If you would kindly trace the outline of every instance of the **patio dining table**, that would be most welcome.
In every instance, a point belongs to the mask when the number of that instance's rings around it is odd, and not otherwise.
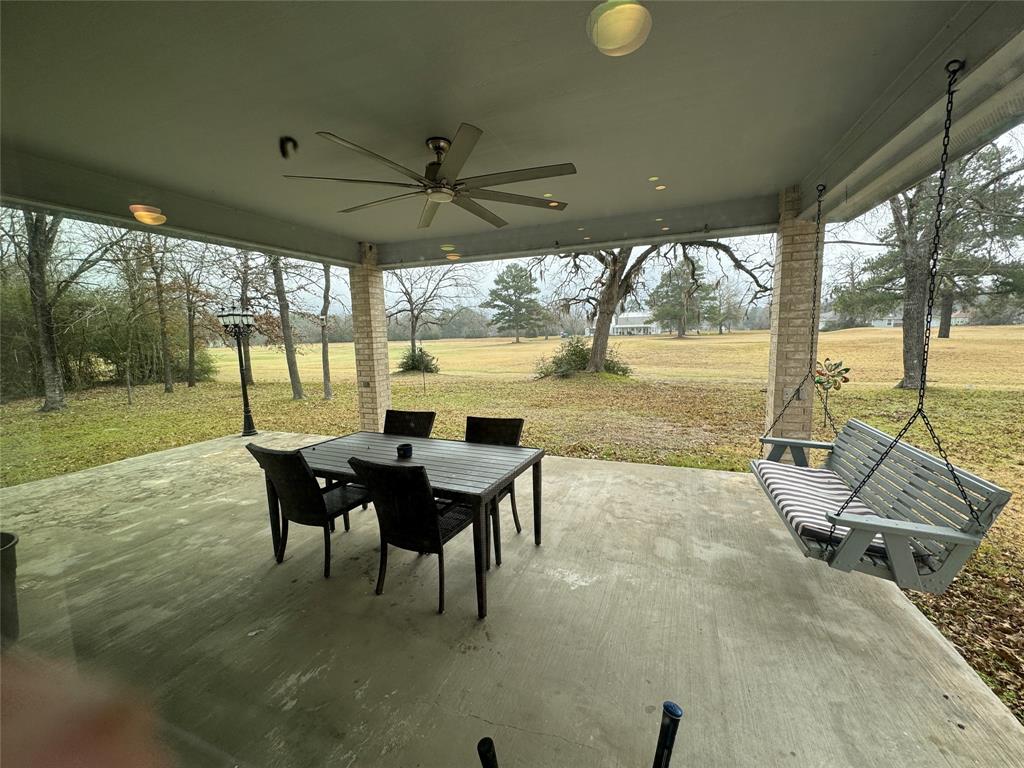
[[[381,463],[423,465],[437,496],[469,504],[474,511],[472,528],[474,551],[478,616],[482,619],[487,615],[485,560],[487,552],[485,512],[497,495],[517,477],[532,467],[533,484],[534,536],[536,546],[541,544],[541,515],[542,449],[517,446],[504,446],[431,438],[417,438],[370,432],[358,432],[305,447],[301,451],[315,476],[329,480],[355,482],[357,478],[347,461],[353,457]],[[404,443],[412,444],[413,452],[411,459],[397,459],[397,446]],[[273,527],[275,517],[271,511],[271,522]]]

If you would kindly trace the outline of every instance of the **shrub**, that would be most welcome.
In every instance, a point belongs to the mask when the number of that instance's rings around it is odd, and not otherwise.
[[[562,377],[567,377],[579,372],[585,371],[590,357],[591,346],[586,340],[580,337],[572,337],[563,341],[550,359],[544,358],[538,361],[536,371],[538,379],[551,376]],[[630,366],[623,362],[614,348],[609,348],[604,365],[604,372],[627,377],[631,372]]]
[[[399,363],[399,370],[406,372],[417,371],[432,373],[436,373],[440,370],[436,358],[428,353],[422,346],[415,350],[409,348]]]

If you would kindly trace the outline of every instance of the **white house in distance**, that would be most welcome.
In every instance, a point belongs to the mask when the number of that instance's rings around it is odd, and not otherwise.
[[[902,327],[902,316],[894,313],[871,321],[871,326],[878,328],[897,328]],[[971,317],[969,313],[962,311],[957,311],[951,314],[951,326],[964,326],[969,324]],[[936,327],[939,325],[940,319],[936,313],[932,320],[932,325]]]
[[[610,336],[637,336],[662,334],[663,330],[660,325],[654,321],[650,312],[643,311],[619,312],[614,317],[610,329]],[[587,328],[587,335],[593,335],[593,325]]]

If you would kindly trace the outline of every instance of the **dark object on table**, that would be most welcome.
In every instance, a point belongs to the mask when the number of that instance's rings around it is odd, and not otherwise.
[[[18,538],[15,534],[7,532],[0,532],[0,634],[4,647],[18,639],[20,632],[16,587],[16,571],[17,567],[16,550]]]
[[[350,529],[349,512],[356,507],[368,505],[369,497],[365,489],[343,483],[333,483],[321,488],[299,450],[285,451],[264,448],[251,443],[245,446],[265,471],[274,555],[278,564],[283,561],[287,541],[289,521],[298,524],[323,528],[325,556],[324,577],[329,578],[331,557],[330,535],[335,529],[335,519],[342,515],[345,531]]]
[[[524,419],[518,418],[492,418],[468,416],[466,422],[465,441],[471,443],[510,446],[519,446],[524,424]],[[506,497],[510,497],[514,522],[517,533],[521,533],[522,529],[518,515],[515,493],[515,485],[513,480],[499,492],[494,502],[496,506]],[[495,514],[495,525],[497,525],[497,518]]]
[[[407,443],[402,443],[397,446],[397,457],[400,459],[408,459],[412,458],[413,452],[412,444]]]
[[[348,462],[363,485],[368,488],[378,517],[381,539],[381,555],[376,594],[382,594],[386,574],[388,545],[423,554],[432,552],[438,556],[439,576],[438,613],[444,613],[444,544],[472,524],[473,510],[468,505],[453,503],[443,506],[437,503],[425,469],[421,466],[400,466],[375,463],[352,457]]]
[[[653,768],[669,768],[674,744],[680,721],[683,715],[683,710],[676,703],[666,700],[663,704],[663,716],[653,764]]]
[[[403,411],[388,409],[386,412],[383,433],[392,435],[429,438],[436,415],[433,411]]]
[[[477,749],[482,768],[498,768],[498,764],[493,740],[489,737],[485,737],[478,742]]]

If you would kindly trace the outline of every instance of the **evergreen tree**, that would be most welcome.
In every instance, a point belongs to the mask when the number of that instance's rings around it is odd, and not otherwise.
[[[543,307],[535,297],[540,292],[528,269],[518,264],[510,264],[499,273],[495,280],[495,286],[490,290],[488,299],[480,305],[484,308],[494,310],[494,315],[490,321],[490,325],[495,326],[501,331],[514,331],[516,344],[520,342],[520,336],[523,332],[535,334],[546,321],[546,313]]]
[[[702,318],[702,304],[706,298],[706,287],[702,287],[703,277],[703,268],[701,264],[684,260],[674,265],[663,273],[658,285],[651,294],[648,301],[654,321],[664,328],[674,328],[678,337],[685,337],[690,330],[698,326]]]

